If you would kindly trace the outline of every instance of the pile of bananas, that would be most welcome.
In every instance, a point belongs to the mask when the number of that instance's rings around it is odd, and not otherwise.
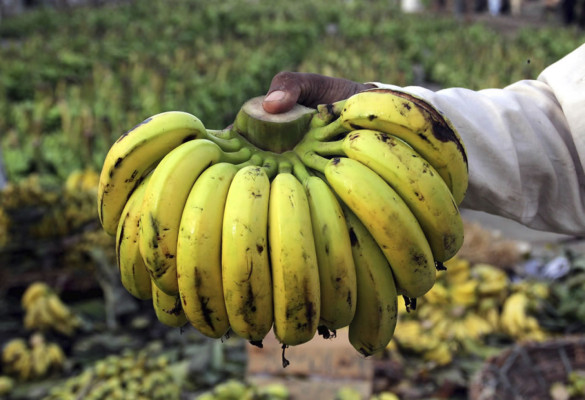
[[[217,385],[211,390],[197,396],[193,400],[286,400],[290,399],[290,394],[288,389],[285,385],[277,383],[258,386],[234,379],[231,379]]]
[[[401,351],[420,355],[422,359],[440,366],[450,364],[455,354],[475,354],[486,357],[489,349],[484,346],[485,338],[489,335],[498,335],[513,341],[534,340],[543,340],[551,336],[539,324],[537,318],[532,315],[548,295],[548,288],[544,282],[523,281],[512,283],[504,270],[489,264],[472,264],[467,260],[457,256],[445,263],[447,269],[439,275],[434,287],[420,299],[416,313],[408,313],[403,306],[399,311],[400,315],[399,319],[400,329],[396,331],[395,340],[388,347],[393,351]]]
[[[90,170],[74,171],[61,186],[42,181],[38,175],[31,175],[18,182],[11,182],[4,188],[0,192],[0,246],[4,245],[11,241],[17,243],[21,240],[44,239],[65,236],[79,231],[89,224],[95,223],[97,216],[95,205],[95,199],[99,177],[97,172]]]
[[[93,400],[107,399],[112,400],[178,400],[180,396],[180,384],[174,380],[172,373],[169,369],[170,362],[168,357],[161,355],[154,356],[149,349],[138,352],[127,352],[122,355],[111,355],[95,363],[79,374],[68,379],[60,385],[54,386],[43,400],[72,400],[76,399]]]
[[[397,91],[376,89],[359,93],[345,100],[311,109],[298,105],[286,114],[270,115],[262,111],[262,97],[245,102],[231,127],[220,131],[207,130],[199,119],[189,113],[172,111],[154,115],[123,134],[108,151],[101,173],[98,191],[98,214],[105,232],[116,236],[116,250],[123,286],[138,299],[151,299],[159,321],[175,327],[190,323],[203,334],[218,339],[230,331],[258,346],[271,328],[284,347],[307,342],[318,332],[324,336],[349,325],[349,339],[355,349],[366,356],[383,350],[394,334],[398,311],[397,298],[402,294],[412,305],[435,284],[436,270],[456,254],[463,241],[463,225],[458,207],[465,194],[468,182],[467,160],[463,144],[447,120],[425,101]]]
[[[28,286],[21,299],[21,304],[25,312],[24,321],[24,327],[28,330],[37,330],[43,332],[51,330],[55,331],[67,336],[72,336],[81,324],[80,318],[75,314],[71,310],[47,284],[43,282],[33,282]]]
[[[39,333],[33,334],[28,342],[21,338],[16,338],[9,341],[5,344],[2,353],[2,369],[5,374],[21,381],[28,381],[43,378],[53,373],[59,372],[63,369],[66,358],[64,352],[58,344],[54,343],[47,343],[43,335]]]
[[[15,386],[15,384],[14,379],[8,376],[4,375],[0,375],[0,396],[7,396],[11,393]]]

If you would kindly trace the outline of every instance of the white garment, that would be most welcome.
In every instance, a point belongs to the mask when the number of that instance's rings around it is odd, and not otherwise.
[[[489,89],[474,91],[462,88],[443,89],[435,92],[418,86],[400,88],[393,85],[374,83],[380,87],[387,87],[418,95],[431,103],[451,121],[462,138],[467,151],[469,163],[469,188],[461,207],[483,211],[515,220],[531,228],[566,234],[585,235],[585,44],[574,51],[544,70],[536,80],[523,80],[502,89]]]

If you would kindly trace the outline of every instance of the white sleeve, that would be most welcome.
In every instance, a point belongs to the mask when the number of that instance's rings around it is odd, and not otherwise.
[[[469,163],[469,189],[461,207],[487,212],[515,220],[531,228],[566,234],[585,235],[585,91],[585,44],[543,71],[536,80],[523,80],[502,89],[488,89],[477,91],[460,88],[450,88],[435,92],[421,87],[414,86],[401,88],[391,85],[375,83],[378,87],[389,87],[418,95],[428,101],[441,111],[453,124],[462,138],[467,151]]]

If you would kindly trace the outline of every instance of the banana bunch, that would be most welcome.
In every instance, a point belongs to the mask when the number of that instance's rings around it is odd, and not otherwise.
[[[530,340],[541,341],[547,339],[549,336],[545,330],[541,327],[537,317],[531,315],[538,307],[549,295],[549,291],[547,285],[541,282],[530,282],[526,281],[515,284],[512,289],[512,293],[504,302],[501,314],[500,322],[502,331],[511,337],[517,340]]]
[[[288,388],[284,385],[279,383],[275,383],[259,386],[234,379],[230,379],[217,385],[211,390],[196,396],[193,400],[287,400],[291,398]]]
[[[79,327],[82,322],[48,285],[42,282],[32,282],[25,291],[21,299],[21,304],[25,312],[24,321],[24,327],[28,330],[36,330],[43,331],[53,330],[67,336],[72,336]]]
[[[29,241],[33,239],[43,239],[67,236],[80,231],[87,226],[95,223],[97,215],[95,204],[95,199],[99,177],[96,171],[89,170],[72,172],[63,185],[59,185],[41,180],[38,175],[31,175],[21,181],[8,183],[0,192],[0,247],[10,242]]]
[[[170,111],[151,116],[122,135],[109,149],[100,175],[97,204],[100,222],[107,233],[116,237],[116,253],[122,284],[138,299],[151,300],[158,320],[176,328],[189,323],[206,336],[219,339],[230,331],[258,346],[271,328],[284,347],[308,342],[317,332],[327,338],[338,328],[349,326],[350,343],[365,356],[383,350],[394,334],[398,312],[397,297],[402,294],[412,305],[435,284],[436,269],[456,254],[463,241],[463,225],[458,208],[467,188],[467,158],[461,140],[445,117],[421,99],[392,90],[369,90],[340,102],[311,109],[298,105],[286,114],[270,115],[262,111],[262,98],[251,99],[242,106],[232,126],[220,131],[206,129],[198,118],[186,112]]]
[[[6,374],[15,378],[21,381],[28,381],[45,377],[51,374],[62,370],[66,359],[64,352],[56,343],[47,343],[41,333],[34,333],[28,342],[21,338],[12,339],[5,344],[2,351],[2,369]]]
[[[111,355],[94,363],[79,374],[68,379],[60,385],[54,386],[43,400],[66,400],[71,399],[98,400],[102,399],[135,400],[178,400],[180,396],[180,385],[175,380],[170,369],[170,359],[163,355],[156,355],[149,348],[139,352],[127,352],[121,355]]]

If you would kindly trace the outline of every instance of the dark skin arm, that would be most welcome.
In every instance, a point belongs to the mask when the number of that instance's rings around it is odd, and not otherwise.
[[[339,78],[335,78],[317,74],[292,72],[285,71],[279,73],[273,77],[270,87],[263,103],[264,110],[273,114],[285,112],[289,110],[297,103],[313,108],[320,104],[330,103],[345,99],[357,93],[374,87],[374,85],[358,83],[350,80]]]

